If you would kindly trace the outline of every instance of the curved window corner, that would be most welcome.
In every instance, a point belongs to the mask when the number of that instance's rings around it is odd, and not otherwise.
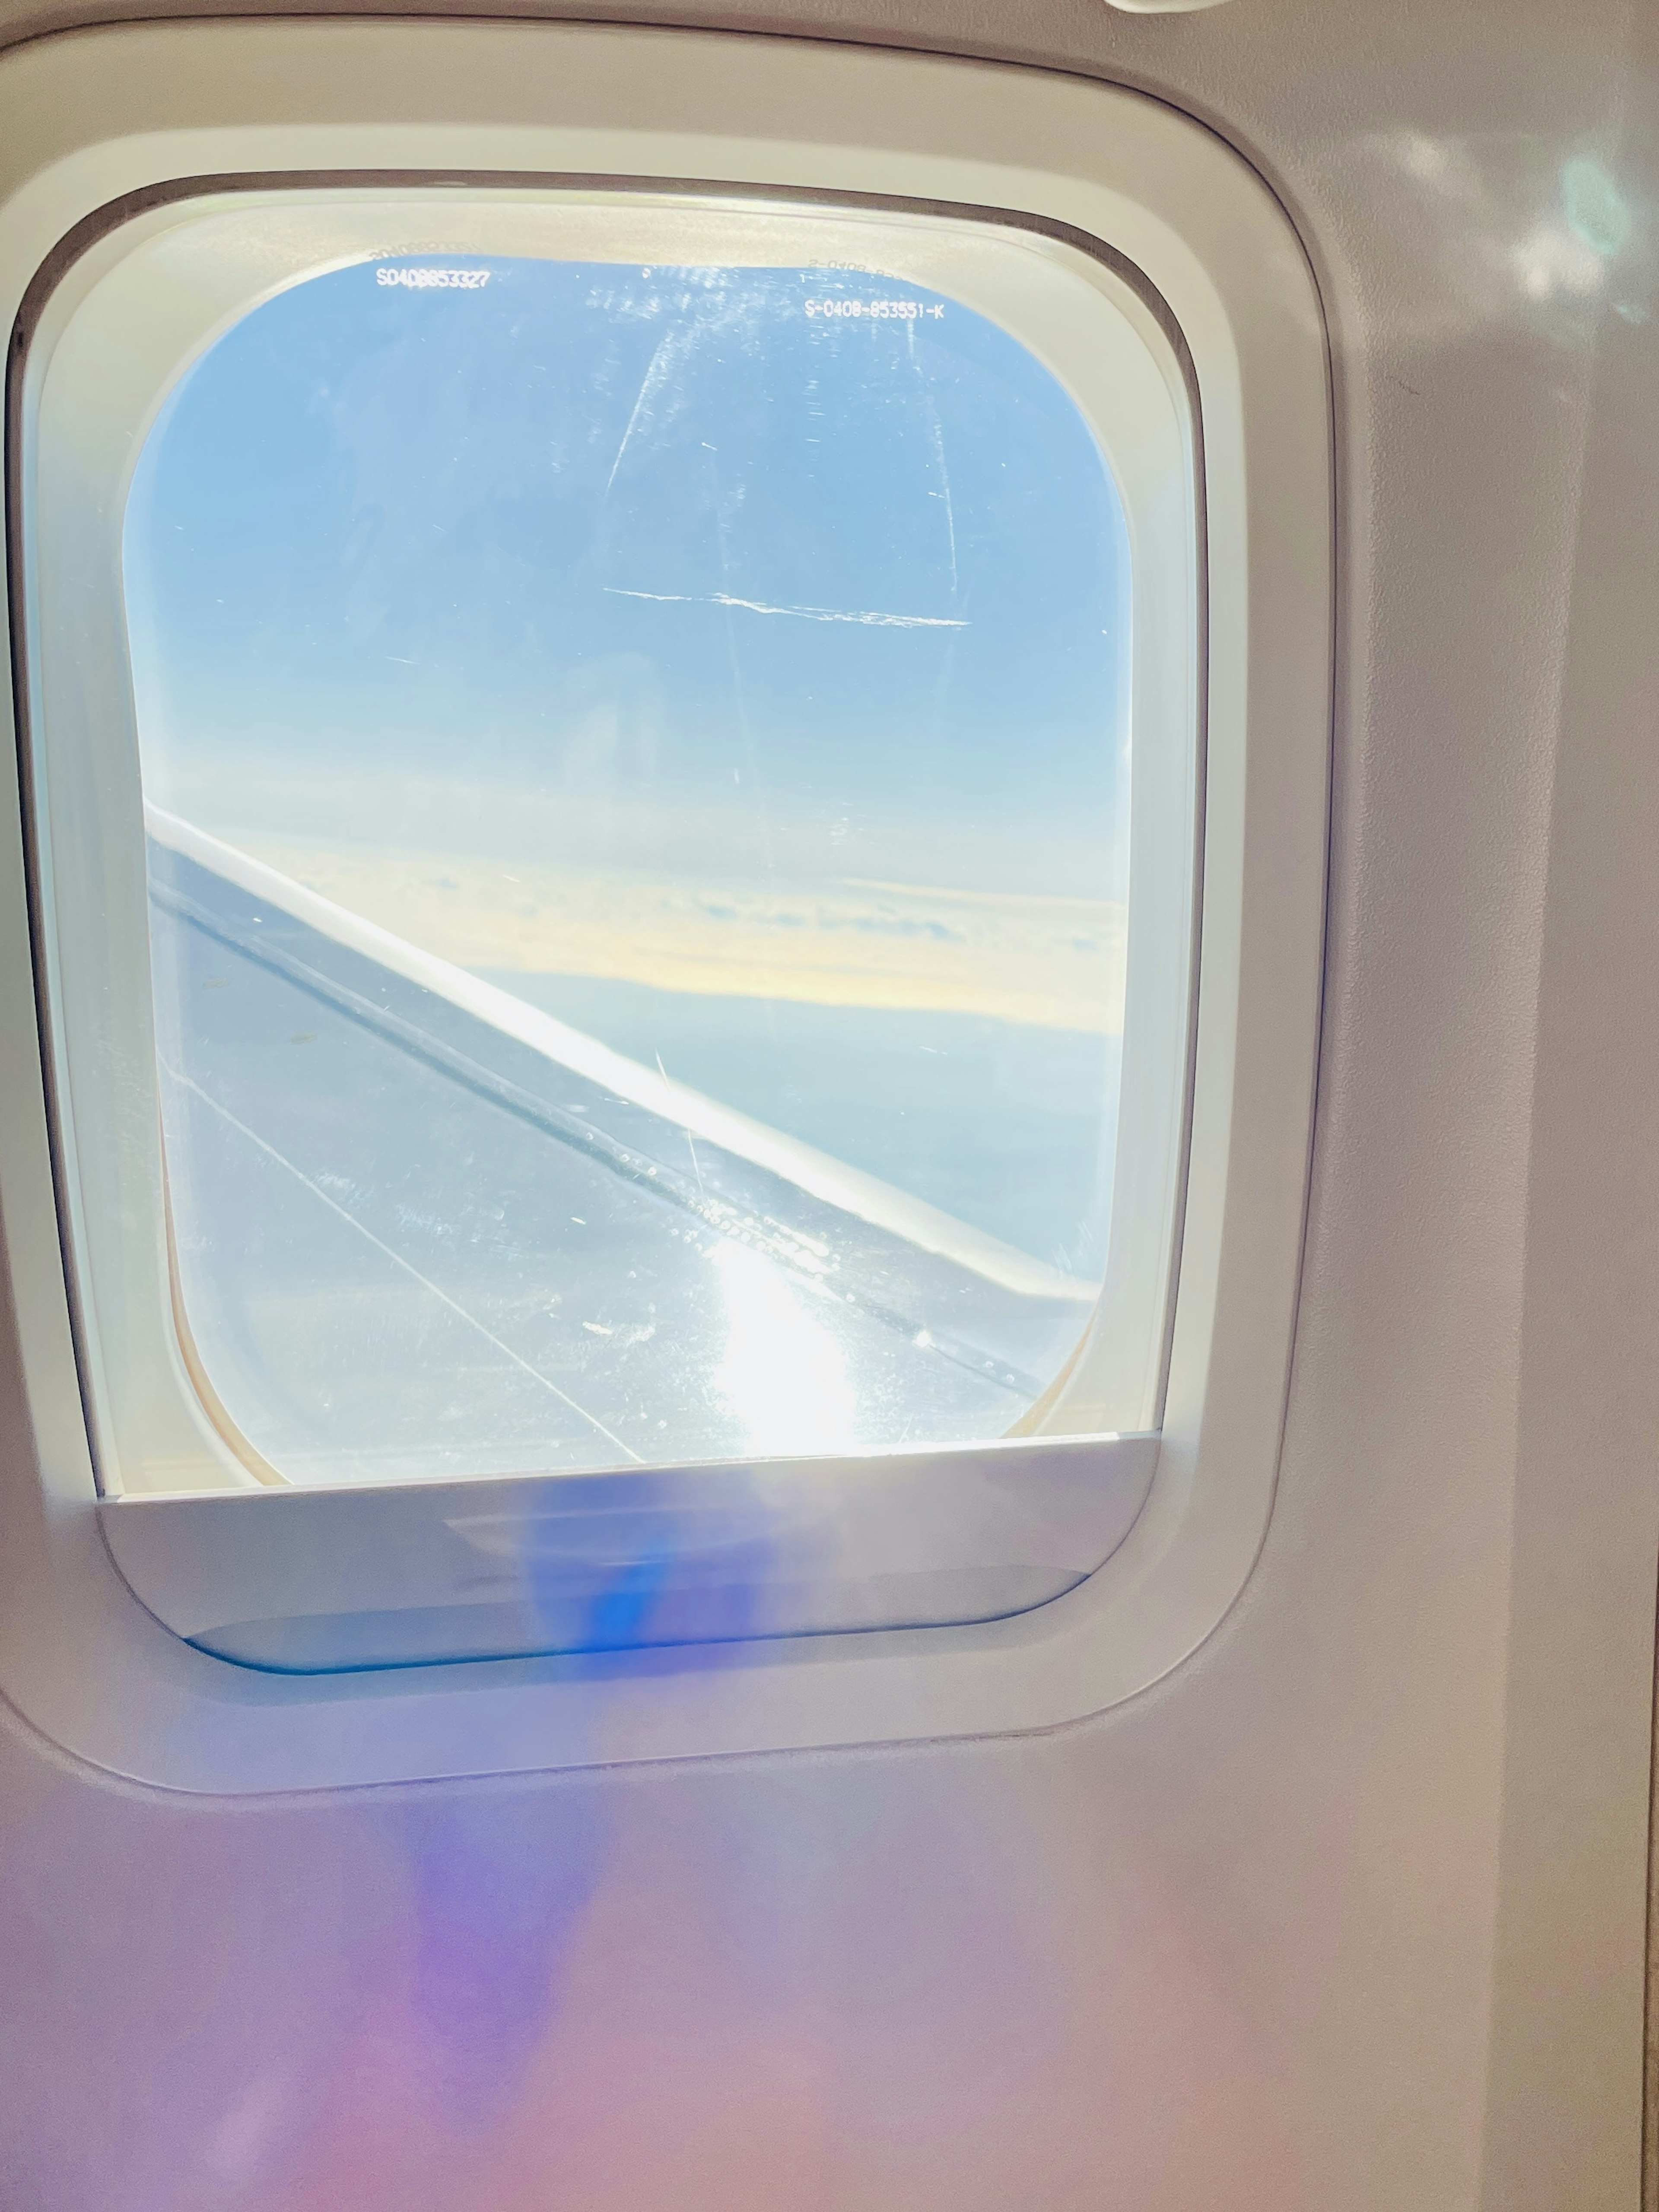
[[[757,41],[557,30],[573,100],[597,104],[617,43],[683,85],[714,185],[680,182],[684,149],[615,116],[602,173],[558,117],[477,141],[438,182],[417,154],[342,174],[301,130],[278,179],[226,155],[211,177],[92,198],[20,305],[9,453],[35,938],[66,1283],[88,1453],[82,1495],[127,1585],[185,1648],[191,1698],[236,1701],[253,1669],[279,1763],[309,1697],[410,1669],[369,1771],[451,1771],[415,1717],[437,1668],[505,1713],[564,1712],[556,1760],[982,1726],[984,1680],[1017,1724],[1094,1709],[1181,1656],[1270,1496],[1297,1261],[1317,991],[1328,611],[1303,587],[1328,569],[1323,367],[1294,240],[1252,185],[1257,269],[1168,228],[1147,205],[1189,168],[1244,175],[1209,139],[1132,98],[1027,77],[992,135],[1107,102],[1148,157],[1116,179],[1061,172],[1011,209],[972,148],[920,156],[785,159],[771,125],[811,95],[812,58]],[[434,70],[453,53],[510,105],[500,40],[416,33]],[[933,96],[951,65],[837,57],[834,66]],[[1291,795],[1273,854],[1244,842],[1250,783]],[[1278,486],[1276,517],[1245,513],[1245,447]],[[1247,1379],[1231,1402],[1213,1387],[1218,1339]],[[742,117],[769,118],[762,177]]]

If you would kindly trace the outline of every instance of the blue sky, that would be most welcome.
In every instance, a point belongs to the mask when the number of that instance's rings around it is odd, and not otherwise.
[[[481,288],[411,289],[361,264],[295,286],[259,307],[212,348],[175,392],[139,463],[127,523],[125,571],[146,753],[293,763],[297,781],[349,771],[394,793],[401,777],[434,775],[587,801],[720,813],[733,856],[763,868],[780,823],[796,826],[795,853],[843,824],[824,869],[886,866],[916,846],[913,881],[970,880],[972,832],[1029,853],[1030,889],[1115,891],[1126,675],[1127,548],[1120,505],[1094,440],[1061,385],[1010,334],[954,301],[848,270],[652,269],[510,259],[405,264],[488,270]],[[915,302],[916,316],[823,313],[823,302]]]

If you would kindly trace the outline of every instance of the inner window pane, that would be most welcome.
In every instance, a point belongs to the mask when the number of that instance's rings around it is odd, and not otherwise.
[[[444,254],[356,262],[283,289],[219,337],[175,389],[138,462],[125,530],[125,579],[149,840],[153,971],[178,1305],[203,1385],[262,1473],[325,1483],[856,1450],[994,1437],[1019,1425],[1072,1357],[1100,1288],[1110,1225],[1127,922],[1127,532],[1096,435],[1057,376],[1009,329],[945,293],[851,266],[661,265]]]

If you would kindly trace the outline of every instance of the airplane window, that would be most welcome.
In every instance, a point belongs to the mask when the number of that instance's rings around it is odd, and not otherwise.
[[[817,64],[779,106],[695,42],[571,33],[567,118],[396,137],[445,167],[315,171],[316,133],[222,141],[228,165],[82,208],[27,280],[9,355],[9,543],[40,1086],[0,1130],[0,1170],[31,1194],[29,1386],[76,1604],[125,1603],[214,1660],[295,1675],[603,1651],[604,1666],[468,1682],[533,1731],[532,1763],[1039,1724],[1098,1710],[1191,1650],[1249,1565],[1271,1498],[1303,1220],[1320,965],[1329,690],[1326,355],[1301,244],[1236,157],[1155,103],[1032,80],[1012,140],[989,77],[916,65],[917,112],[960,141],[911,144],[906,115],[866,150],[820,144]],[[962,1638],[773,1667],[759,1648],[658,1678],[637,1650],[949,1627]],[[450,1772],[471,1724],[420,1698],[340,1772]],[[684,133],[642,125],[615,57],[636,44],[647,76],[703,56]],[[1051,111],[1057,167],[997,155]],[[756,82],[793,79],[790,47],[755,44]],[[1042,1636],[996,1626],[1054,1604]]]
[[[1073,1356],[1100,1292],[1112,1223],[1129,904],[1128,542],[1121,501],[1096,434],[1058,375],[1009,329],[947,292],[858,267],[644,264],[446,253],[358,260],[282,290],[220,336],[174,389],[141,455],[125,527],[125,575],[146,818],[156,1042],[176,1304],[200,1382],[260,1473],[304,1485],[863,1450],[997,1437],[1020,1425]]]

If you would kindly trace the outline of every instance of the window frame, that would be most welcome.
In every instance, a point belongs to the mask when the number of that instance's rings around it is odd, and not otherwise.
[[[422,1666],[390,1674],[270,1675],[234,1666],[182,1643],[139,1606],[112,1564],[116,1519],[170,1500],[97,1502],[51,1172],[52,1061],[15,1052],[0,1074],[0,1196],[37,1463],[0,1469],[9,1531],[0,1603],[0,1685],[48,1736],[99,1765],[169,1786],[240,1791],[1048,1726],[1098,1711],[1158,1679],[1211,1632],[1243,1584],[1266,1528],[1282,1430],[1310,1142],[1322,934],[1331,660],[1331,420],[1324,326],[1308,263],[1282,210],[1247,166],[1200,126],[1137,94],[1042,73],[721,33],[491,25],[304,23],[143,28],[48,41],[1,63],[0,298],[11,314],[56,246],[111,202],[208,177],[354,173],[718,179],[752,188],[976,209],[1108,242],[1166,303],[1189,355],[1202,410],[1208,570],[1202,889],[1189,1160],[1163,1428],[1145,1502],[1102,1567],[1037,1611],[977,1625],[720,1646]],[[0,799],[0,1005],[15,1037],[36,1023],[21,795]],[[11,574],[14,638],[28,582]]]
[[[1136,752],[1130,779],[1132,904],[1116,1182],[1130,1202],[1115,1204],[1106,1277],[1064,1365],[1008,1431],[1012,1437],[1152,1431],[1162,1412],[1190,1078],[1203,617],[1201,437],[1190,365],[1168,312],[1117,256],[1031,219],[1010,225],[991,210],[672,180],[471,179],[446,209],[422,176],[195,181],[97,211],[45,266],[24,301],[20,526],[38,578],[27,612],[36,908],[60,1119],[60,1175],[95,1457],[105,1496],[242,1486],[272,1472],[223,1411],[191,1335],[173,1257],[147,1035],[143,838],[131,782],[137,750],[108,538],[148,434],[185,374],[243,316],[315,272],[414,251],[513,250],[558,201],[565,226],[591,228],[622,263],[671,262],[714,209],[754,231],[750,252],[855,247],[861,228],[892,273],[956,294],[1036,348],[1104,447],[1135,552],[1130,651]],[[174,1478],[161,1486],[126,1478],[147,1431]],[[963,234],[994,252],[963,267]],[[259,894],[297,911],[274,880]],[[69,848],[62,889],[53,840]]]

